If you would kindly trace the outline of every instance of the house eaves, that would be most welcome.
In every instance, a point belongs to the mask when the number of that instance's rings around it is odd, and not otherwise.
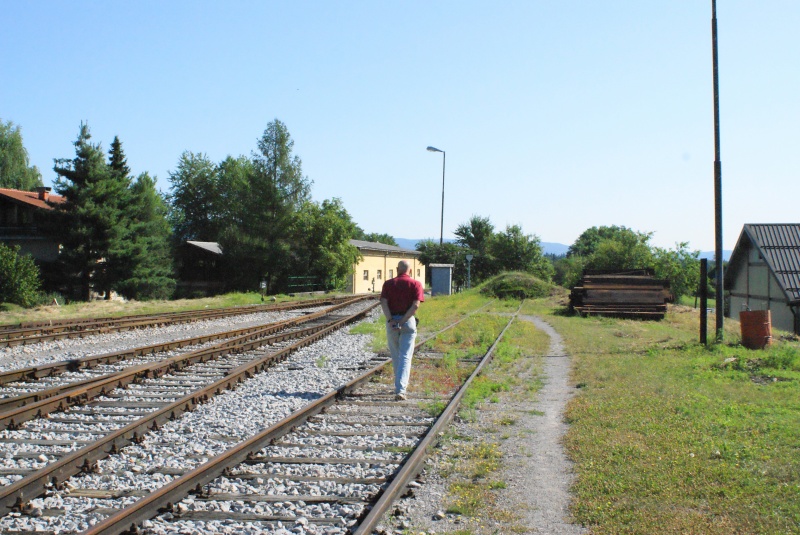
[[[48,193],[44,195],[36,191],[26,191],[11,189],[0,188],[0,197],[4,197],[18,204],[23,204],[46,210],[52,210],[54,206],[63,203],[65,199],[63,196]]]

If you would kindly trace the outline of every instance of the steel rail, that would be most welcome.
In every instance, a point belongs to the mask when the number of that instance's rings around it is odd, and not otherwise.
[[[300,409],[256,435],[221,454],[157,490],[85,531],[83,535],[114,535],[124,533],[130,529],[131,534],[139,532],[136,525],[158,514],[160,509],[171,506],[194,490],[222,475],[225,470],[245,461],[273,440],[279,438],[335,402],[339,398],[370,379],[374,375],[387,366],[389,362],[383,362],[336,390],[329,393]]]
[[[0,385],[14,382],[48,377],[68,371],[77,371],[83,369],[90,369],[101,364],[112,364],[128,358],[155,353],[227,338],[231,338],[263,330],[266,325],[258,325],[249,327],[165,342],[98,355],[88,356],[76,359],[61,361],[0,372]],[[298,323],[299,317],[268,324],[274,332]],[[335,310],[356,302],[362,298],[356,298],[333,305],[328,311]],[[4,401],[0,398],[0,412]]]
[[[298,410],[256,435],[179,477],[131,505],[118,511],[84,532],[83,535],[114,535],[139,533],[138,525],[164,511],[170,510],[175,503],[223,474],[228,470],[252,457],[265,446],[286,434],[364,383],[388,366],[388,360],[375,366],[346,384]],[[358,523],[359,533],[371,533],[367,525],[374,525],[411,480],[421,469],[427,453],[434,444],[439,435],[439,431],[451,421],[468,386],[490,360],[497,345],[517,314],[514,314],[476,368],[417,446],[412,454],[404,460],[400,471],[396,473],[387,489],[378,494],[378,500],[371,509],[383,508],[374,520],[371,512]],[[418,348],[434,337],[454,327],[478,310],[430,336],[414,347]]]
[[[473,372],[453,397],[446,407],[396,474],[389,485],[379,493],[379,497],[370,510],[350,532],[353,535],[370,535],[390,506],[402,495],[406,487],[419,473],[430,450],[435,446],[442,431],[448,426],[455,416],[462,400],[466,392],[473,381],[493,358],[494,352],[500,341],[518,314],[519,308],[510,319],[507,324],[478,364]]]
[[[377,303],[367,308],[320,329],[303,339],[276,352],[267,354],[250,362],[241,365],[228,373],[225,377],[159,409],[125,426],[106,435],[97,441],[75,452],[0,490],[0,510],[11,511],[24,510],[28,501],[42,494],[51,486],[56,487],[68,478],[83,471],[90,470],[96,461],[115,453],[124,446],[137,441],[148,431],[156,429],[167,421],[178,418],[182,413],[190,411],[213,396],[234,388],[240,383],[272,365],[285,359],[293,352],[318,340],[330,333],[366,315]]]
[[[218,309],[150,315],[128,316],[120,318],[106,318],[83,320],[57,325],[52,327],[44,326],[28,328],[15,326],[10,329],[0,330],[0,347],[8,347],[36,343],[44,341],[91,336],[111,332],[169,324],[186,323],[252,313],[306,308],[339,302],[343,298],[338,298],[273,305],[255,305],[247,307],[233,307]]]
[[[133,314],[121,316],[74,318],[33,322],[23,322],[16,324],[0,325],[0,334],[10,330],[68,327],[72,326],[79,327],[88,323],[99,322],[110,322],[143,319],[148,318],[161,318],[180,317],[188,315],[212,315],[218,313],[226,313],[239,314],[241,310],[245,313],[263,310],[279,310],[287,308],[318,306],[319,304],[330,303],[351,298],[351,295],[341,297],[330,297],[301,301],[290,301],[279,303],[248,305],[188,310],[150,314]]]
[[[5,412],[0,412],[0,429],[7,428],[12,429],[24,422],[70,406],[82,404],[115,388],[123,387],[135,381],[162,375],[171,370],[177,370],[194,363],[207,361],[232,352],[248,351],[265,345],[269,345],[301,336],[322,328],[318,326],[307,329],[270,335],[274,330],[272,326],[228,340],[210,347],[189,352],[159,361],[131,367],[117,372],[8,399]],[[338,309],[348,306],[356,301],[351,301],[293,320],[293,326],[319,319]],[[21,400],[27,402],[20,405]]]

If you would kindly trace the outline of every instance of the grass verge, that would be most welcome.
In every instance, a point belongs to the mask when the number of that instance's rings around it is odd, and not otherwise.
[[[564,338],[573,360],[574,379],[581,392],[568,407],[567,417],[571,425],[565,444],[576,466],[574,518],[597,534],[628,533],[660,534],[800,533],[800,406],[800,349],[797,342],[780,341],[766,351],[750,351],[739,346],[738,321],[726,320],[726,343],[707,347],[698,344],[698,313],[682,307],[673,307],[662,322],[627,321],[619,319],[570,317],[563,314],[563,307],[551,300],[526,304],[526,312],[542,314]]]

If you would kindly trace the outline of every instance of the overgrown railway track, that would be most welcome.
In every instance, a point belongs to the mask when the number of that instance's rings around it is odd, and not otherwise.
[[[10,518],[0,519],[0,529],[22,531],[26,528],[25,516],[59,516],[65,512],[47,507],[59,503],[87,517],[72,531],[99,534],[134,532],[163,533],[215,532],[221,526],[231,532],[270,532],[288,528],[299,533],[371,533],[382,515],[419,472],[426,452],[453,416],[468,385],[490,359],[502,332],[463,386],[451,395],[447,408],[435,419],[420,406],[429,400],[419,395],[405,402],[393,402],[390,387],[374,380],[389,367],[385,360],[311,402],[307,402],[259,432],[240,440],[230,436],[220,437],[236,444],[210,459],[169,466],[155,466],[148,469],[159,482],[153,487],[126,482],[117,486],[100,483],[135,469],[116,460],[121,449],[114,438],[101,447],[100,457],[110,457],[105,465],[90,458],[81,465],[81,456],[74,453],[66,464],[74,475],[82,470],[84,476],[67,480],[68,473],[45,477],[38,491],[24,494],[11,505],[7,496],[0,503],[15,509]],[[180,413],[164,414],[161,408],[163,423],[136,425],[142,434],[133,435],[132,423],[123,429],[129,440],[164,442],[176,439],[166,428]],[[233,388],[239,383],[228,370],[225,380],[217,381],[205,390]],[[46,491],[48,495],[40,509],[28,500]],[[287,362],[279,372],[289,374],[293,368]],[[310,367],[298,373],[311,376]],[[172,409],[181,411],[183,399]]]

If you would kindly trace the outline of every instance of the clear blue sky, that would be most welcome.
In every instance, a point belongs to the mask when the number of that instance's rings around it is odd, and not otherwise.
[[[0,118],[19,124],[33,164],[41,168],[46,186],[53,180],[53,158],[74,157],[73,143],[83,120],[106,151],[115,134],[121,138],[132,171],[156,174],[160,190],[169,190],[168,176],[183,151],[205,152],[213,161],[251,152],[267,124],[276,117],[288,126],[316,200],[339,196],[361,228],[402,238],[439,238],[442,155],[424,150],[429,144],[447,151],[444,217],[445,238],[473,215],[489,216],[498,229],[514,223],[545,241],[569,244],[588,226],[617,224],[655,233],[651,243],[668,248],[683,240],[698,250],[713,250],[713,128],[710,17],[710,0],[456,1],[134,1],[0,1]],[[796,0],[718,0],[725,249],[733,247],[744,222],[798,222],[800,189],[800,2]]]

